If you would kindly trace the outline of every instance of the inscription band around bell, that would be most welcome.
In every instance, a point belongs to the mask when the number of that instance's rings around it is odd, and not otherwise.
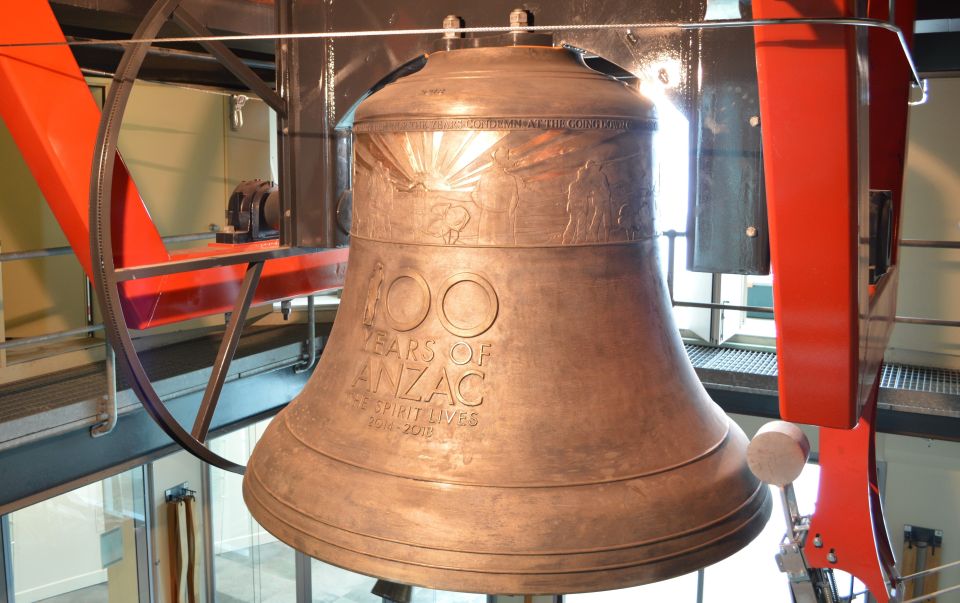
[[[359,105],[354,126],[353,223],[349,266],[338,316],[318,368],[300,395],[276,417],[255,449],[244,480],[244,498],[257,521],[281,540],[325,562],[391,581],[447,590],[486,593],[556,594],[620,588],[674,577],[715,562],[742,548],[759,533],[770,514],[769,493],[745,465],[746,437],[703,391],[679,340],[657,261],[651,204],[655,170],[651,143],[656,120],[651,103],[621,83],[588,69],[574,52],[548,47],[465,48],[431,54],[424,69],[386,86]]]

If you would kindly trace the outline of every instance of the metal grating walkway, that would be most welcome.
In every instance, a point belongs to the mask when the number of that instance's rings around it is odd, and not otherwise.
[[[691,344],[685,344],[688,357],[695,368],[767,376],[777,376],[778,372],[775,352],[770,352],[714,347]],[[884,364],[881,376],[881,388],[960,396],[960,371],[947,369],[900,364]]]
[[[960,371],[902,364],[885,364],[882,369],[878,409],[893,413],[901,418],[910,417],[916,420],[925,416],[927,420],[960,419]],[[701,380],[716,399],[718,390],[724,390],[741,395],[748,392],[766,392],[771,396],[776,396],[778,371],[775,352],[736,349],[690,344],[685,344],[686,351]],[[960,439],[960,426],[945,423],[936,427],[942,435],[949,435],[948,439]],[[932,429],[929,422],[924,429],[912,429],[916,433]],[[775,407],[767,410],[771,417],[776,414]],[[904,427],[903,432],[912,431]],[[881,413],[881,423],[885,420]]]
[[[960,371],[900,364],[884,364],[881,376],[881,387],[884,388],[960,396]]]
[[[698,368],[766,376],[777,376],[777,367],[776,354],[771,352],[702,346],[690,344],[686,344],[685,347],[689,358],[694,367]]]

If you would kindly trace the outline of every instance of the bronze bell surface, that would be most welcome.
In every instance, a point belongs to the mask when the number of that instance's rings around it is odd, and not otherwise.
[[[354,126],[353,218],[350,260],[339,313],[318,368],[300,395],[274,419],[254,451],[244,481],[244,498],[261,526],[295,548],[334,565],[397,582],[448,590],[487,593],[568,593],[619,588],[673,577],[718,561],[743,547],[759,533],[770,515],[769,491],[746,468],[744,433],[707,396],[687,358],[674,323],[658,264],[651,206],[655,175],[651,138],[657,121],[651,103],[626,85],[589,69],[575,52],[551,47],[514,46],[449,50],[431,54],[424,69],[388,85],[358,106]]]

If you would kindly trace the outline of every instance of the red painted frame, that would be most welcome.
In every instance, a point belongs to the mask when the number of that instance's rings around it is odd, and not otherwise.
[[[87,192],[100,113],[68,46],[0,48],[0,113],[85,272],[91,276]],[[243,264],[125,282],[121,288],[125,319],[130,328],[143,329],[230,310],[236,297],[245,268]],[[175,255],[168,252],[125,166],[119,161],[114,176],[112,223],[115,259],[120,268],[245,250],[246,246],[211,246]],[[342,286],[348,252],[346,248],[266,262],[253,304],[293,297]],[[0,21],[13,25],[4,28],[0,40],[5,43],[65,40],[47,0],[20,0],[0,3]],[[255,247],[277,245],[273,243],[251,245]]]
[[[897,275],[895,266],[874,288],[867,285],[865,234],[868,187],[893,191],[897,229],[902,186],[909,78],[897,41],[889,32],[858,33],[852,28],[795,25],[756,28],[757,61],[774,273],[782,418],[822,426],[820,443],[821,475],[820,502],[811,524],[811,534],[820,534],[824,547],[805,546],[806,557],[816,567],[840,567],[860,577],[880,601],[887,601],[897,579],[893,556],[883,523],[876,477],[874,442],[878,371],[894,315]],[[86,194],[99,113],[68,47],[60,46],[0,49],[0,112],[85,270],[90,275]],[[126,282],[122,289],[125,315],[130,328],[143,328],[230,310],[245,268],[241,265]],[[125,167],[119,162],[114,177],[113,231],[117,264],[123,267],[236,251],[237,246],[213,246],[184,254],[169,255]],[[342,285],[347,249],[267,262],[254,303],[309,293]],[[3,29],[2,42],[64,40],[46,0],[21,0],[0,5],[0,18],[14,26]],[[753,0],[755,18],[852,16],[854,0]],[[898,0],[897,23],[910,35],[914,9],[912,0]],[[860,72],[864,38],[869,41],[869,116]],[[887,0],[869,0],[869,17],[886,19]],[[832,564],[826,557],[832,549],[838,560]]]
[[[893,551],[885,528],[876,472],[875,444],[878,377],[896,309],[897,251],[894,240],[894,265],[874,287],[868,283],[869,188],[893,191],[894,233],[898,233],[903,180],[910,73],[896,37],[891,32],[825,25],[756,27],[756,49],[774,284],[779,374],[780,413],[785,420],[820,425],[820,496],[803,553],[812,567],[840,568],[860,578],[879,602],[888,602],[899,587]],[[855,0],[753,0],[755,18],[854,17]],[[913,0],[899,0],[896,21],[910,40],[915,7]],[[888,20],[888,1],[869,0],[866,17]],[[812,545],[816,534],[823,546]]]

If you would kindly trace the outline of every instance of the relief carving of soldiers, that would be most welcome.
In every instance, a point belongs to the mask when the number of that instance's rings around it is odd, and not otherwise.
[[[519,177],[511,173],[512,166],[509,161],[509,148],[500,147],[492,152],[493,163],[481,176],[471,197],[473,201],[480,209],[478,237],[478,243],[484,245],[511,245],[516,243],[516,223],[519,200]]]
[[[389,176],[389,169],[378,159],[370,176],[371,199],[371,205],[373,214],[370,218],[370,224],[372,228],[370,234],[371,238],[380,239],[389,239],[391,234],[390,216],[392,212],[394,188]]]
[[[571,244],[589,242],[605,242],[609,240],[611,223],[610,212],[610,187],[606,176],[602,171],[602,165],[594,160],[588,160],[577,172],[575,180],[568,185],[566,210],[569,218],[561,239],[563,244]]]

